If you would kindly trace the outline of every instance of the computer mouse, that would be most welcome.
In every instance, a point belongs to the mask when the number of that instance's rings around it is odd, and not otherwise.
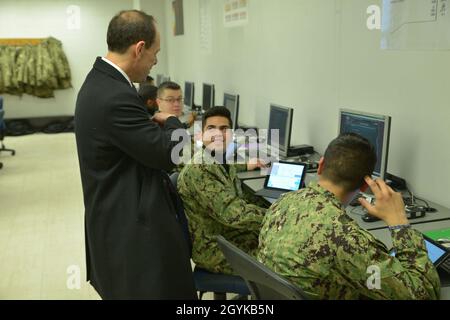
[[[361,205],[358,199],[359,198],[356,198],[352,200],[349,204],[349,206],[350,206],[354,207],[359,206]]]
[[[371,215],[368,213],[367,213],[362,216],[362,220],[366,222],[375,222],[380,220],[380,219],[376,217]]]

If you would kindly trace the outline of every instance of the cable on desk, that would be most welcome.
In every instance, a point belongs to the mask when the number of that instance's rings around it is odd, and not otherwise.
[[[354,214],[359,216],[363,216],[366,214],[364,213],[353,212],[359,207],[353,207],[350,212],[352,214]]]
[[[414,194],[408,187],[406,190],[408,193],[410,197],[411,198],[405,198],[404,200],[406,203],[407,199],[409,203],[410,201],[410,205],[418,205],[417,200],[421,202],[426,205],[425,211],[428,212],[435,212],[437,211],[435,208],[431,207],[427,201],[416,196]]]

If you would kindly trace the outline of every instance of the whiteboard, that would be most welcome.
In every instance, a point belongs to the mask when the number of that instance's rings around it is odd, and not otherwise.
[[[449,12],[450,0],[383,0],[382,29],[382,37],[381,48],[395,50],[450,50],[450,14]]]

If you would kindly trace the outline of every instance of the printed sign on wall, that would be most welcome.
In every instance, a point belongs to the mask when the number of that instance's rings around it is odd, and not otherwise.
[[[224,6],[224,23],[225,27],[234,27],[246,25],[248,22],[248,0],[226,0]]]

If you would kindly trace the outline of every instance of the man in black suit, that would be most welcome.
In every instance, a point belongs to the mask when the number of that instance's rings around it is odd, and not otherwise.
[[[174,167],[170,152],[177,142],[171,140],[172,131],[184,127],[175,116],[164,113],[156,113],[150,122],[146,108],[132,83],[144,81],[152,66],[157,62],[156,56],[160,47],[160,36],[153,18],[143,12],[132,10],[121,12],[110,21],[107,34],[108,54],[104,58],[98,57],[79,92],[75,112],[75,128],[85,207],[85,227],[87,270],[87,278],[103,299],[195,299],[196,295],[192,275],[188,242],[178,215],[169,179],[166,173]]]

